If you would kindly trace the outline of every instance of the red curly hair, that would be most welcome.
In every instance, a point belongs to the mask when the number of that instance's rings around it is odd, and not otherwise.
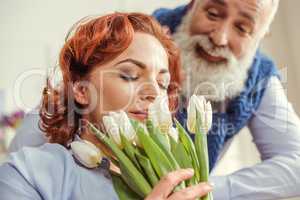
[[[59,65],[62,73],[63,81],[62,88],[58,89],[53,87],[48,83],[44,90],[42,104],[40,111],[40,129],[45,132],[51,143],[58,143],[66,146],[69,141],[72,140],[79,127],[79,122],[81,115],[75,110],[75,106],[80,106],[74,101],[74,97],[71,89],[68,89],[68,86],[76,81],[83,79],[97,66],[98,67],[114,59],[129,47],[133,39],[135,32],[142,32],[152,35],[158,39],[165,49],[167,53],[169,62],[169,69],[171,77],[171,83],[168,89],[169,100],[170,104],[170,109],[173,110],[177,107],[178,101],[178,91],[181,84],[181,73],[179,50],[171,40],[164,32],[162,28],[157,21],[150,16],[144,14],[134,13],[115,13],[87,20],[81,20],[76,24],[76,28],[71,30],[67,36],[65,43],[61,50],[59,60]]]

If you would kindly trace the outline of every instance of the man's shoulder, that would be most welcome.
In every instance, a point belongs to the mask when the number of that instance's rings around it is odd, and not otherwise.
[[[152,13],[152,15],[161,25],[169,27],[172,33],[175,31],[176,27],[180,24],[183,17],[186,13],[188,9],[188,5],[181,5],[183,6],[179,6],[173,9],[165,8],[160,8],[156,10]]]
[[[272,58],[259,50],[258,50],[255,55],[253,64],[249,71],[249,78],[255,79],[260,82],[261,80],[265,80],[271,77],[275,77],[280,78],[280,74],[276,65]]]

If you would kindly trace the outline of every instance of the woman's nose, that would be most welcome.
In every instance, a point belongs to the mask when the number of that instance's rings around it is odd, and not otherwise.
[[[153,102],[155,99],[159,94],[160,89],[158,84],[154,82],[147,82],[149,83],[145,83],[141,89],[140,94],[140,95],[142,99],[142,100],[146,101]]]

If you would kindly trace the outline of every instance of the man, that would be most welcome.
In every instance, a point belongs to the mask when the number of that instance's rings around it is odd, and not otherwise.
[[[261,53],[258,49],[260,43],[269,30],[270,25],[278,8],[279,0],[193,0],[186,6],[182,6],[175,9],[159,9],[153,14],[162,25],[168,27],[172,36],[182,51],[182,63],[186,73],[186,80],[183,89],[182,105],[186,104],[185,99],[193,93],[204,95],[213,102],[214,113],[213,120],[213,127],[208,136],[208,143],[211,169],[213,168],[226,143],[244,127],[248,125],[262,158],[263,162],[250,168],[244,169],[223,177],[210,177],[216,185],[214,191],[214,199],[218,200],[237,199],[273,199],[286,198],[294,196],[300,196],[300,184],[299,180],[300,174],[300,125],[299,120],[287,100],[280,82],[278,72],[272,61]],[[186,119],[186,109],[184,105],[180,110],[178,116],[184,125]]]
[[[182,50],[182,60],[186,73],[186,80],[183,89],[182,106],[187,98],[193,93],[204,95],[212,101],[215,110],[213,127],[208,137],[211,170],[213,168],[226,143],[244,127],[248,125],[255,142],[261,154],[262,163],[253,167],[241,170],[229,175],[220,177],[210,177],[215,184],[214,193],[214,200],[241,199],[257,200],[286,198],[300,195],[299,189],[300,163],[300,122],[295,113],[289,105],[278,77],[278,72],[272,61],[257,50],[260,42],[266,34],[276,12],[279,0],[196,0],[187,5],[172,10],[166,9],[159,9],[153,15],[159,20],[161,24],[169,27],[172,36]],[[41,134],[32,133],[32,137],[26,137],[24,133],[17,137],[11,147],[11,151],[16,150],[25,144],[33,146],[45,142]],[[186,117],[186,111],[184,106],[179,111],[178,116],[184,124]],[[30,123],[24,123],[19,132],[26,130]],[[30,120],[34,125],[38,121]]]

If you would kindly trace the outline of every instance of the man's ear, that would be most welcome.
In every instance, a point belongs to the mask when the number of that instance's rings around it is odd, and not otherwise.
[[[90,96],[89,93],[88,85],[83,83],[79,81],[78,81],[73,84],[73,88],[72,88],[73,90],[74,98],[76,102],[82,105],[88,105],[89,103]]]

